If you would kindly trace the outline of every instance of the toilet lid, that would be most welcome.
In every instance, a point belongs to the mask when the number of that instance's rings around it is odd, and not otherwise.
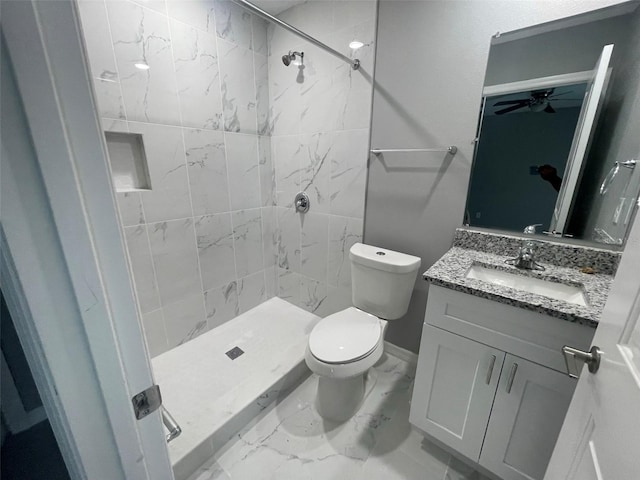
[[[375,316],[362,311],[354,307],[351,307],[323,319],[314,327],[309,338],[309,348],[314,357],[326,363],[346,363],[358,360],[366,356],[374,350],[380,339],[381,331],[380,320]]]

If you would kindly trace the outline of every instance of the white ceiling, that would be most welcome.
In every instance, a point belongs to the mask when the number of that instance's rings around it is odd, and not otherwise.
[[[276,15],[294,6],[302,4],[308,0],[248,0],[252,2],[251,3],[273,15]]]

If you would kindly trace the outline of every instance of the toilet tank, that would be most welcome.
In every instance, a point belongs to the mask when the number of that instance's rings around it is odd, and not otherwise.
[[[407,312],[421,259],[414,256],[356,242],[350,249],[350,256],[352,283],[352,301],[354,306],[366,312],[387,320],[392,320],[400,318]]]

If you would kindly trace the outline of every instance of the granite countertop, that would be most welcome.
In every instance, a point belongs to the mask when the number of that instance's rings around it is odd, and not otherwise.
[[[534,271],[519,269],[504,262],[514,255],[504,255],[466,248],[454,246],[430,268],[422,276],[432,284],[448,288],[491,300],[569,321],[584,324],[593,328],[597,327],[613,279],[613,275],[603,273],[583,274],[577,266],[558,266],[543,262],[538,262],[545,267],[545,271]],[[579,305],[471,278],[466,278],[467,273],[474,264],[515,274],[538,278],[549,281],[582,287],[587,296],[587,306]]]

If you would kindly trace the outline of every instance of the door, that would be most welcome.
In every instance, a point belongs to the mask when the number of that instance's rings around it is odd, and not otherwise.
[[[583,480],[628,480],[640,478],[640,276],[637,269],[640,264],[640,219],[636,216],[615,279],[592,343],[602,350],[600,369],[593,375],[584,366],[544,480],[578,479]]]
[[[173,476],[159,410],[137,421],[131,398],[154,383],[141,325],[111,183],[104,139],[96,112],[74,1],[39,2],[2,2],[0,57],[2,98],[1,160],[0,285],[60,450],[72,479],[172,480]]]
[[[410,415],[410,422],[425,432],[473,460],[478,460],[505,354],[501,351],[425,324],[423,330]]]
[[[577,382],[564,374],[509,354],[505,360],[493,407],[494,413],[491,417],[482,449],[480,464],[500,477],[504,480],[542,480]]]
[[[575,189],[580,179],[583,167],[589,148],[601,105],[605,94],[608,81],[608,69],[614,45],[606,45],[603,49],[599,59],[594,68],[592,78],[588,81],[587,90],[576,128],[570,152],[566,165],[561,187],[559,192],[550,226],[550,231],[564,232],[572,206]]]

